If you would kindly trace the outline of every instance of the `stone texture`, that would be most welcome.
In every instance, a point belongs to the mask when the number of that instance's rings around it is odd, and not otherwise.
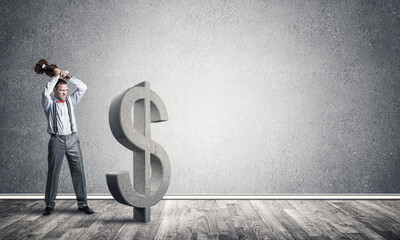
[[[89,193],[109,193],[104,176],[107,172],[133,168],[131,151],[120,146],[109,129],[108,112],[111,101],[116,95],[140,82],[148,81],[165,102],[169,115],[168,123],[153,124],[151,137],[165,148],[171,160],[171,179],[168,194],[190,194],[337,193],[399,193],[400,189],[398,177],[400,170],[400,16],[399,1],[201,1],[52,1],[2,1],[0,20],[1,83],[0,92],[0,193],[43,193],[46,179],[48,138],[44,114],[41,105],[41,92],[48,79],[33,72],[34,65],[41,57],[69,71],[88,85],[88,91],[76,109],[77,120]],[[73,193],[68,166],[64,164],[61,174],[59,189],[61,193]]]
[[[106,177],[109,190],[115,199],[119,202],[123,204],[135,207],[134,218],[141,221],[150,222],[150,207],[158,203],[163,197],[167,191],[170,181],[170,164],[168,156],[163,147],[151,139],[151,124],[168,120],[168,114],[164,102],[154,91],[150,90],[150,83],[143,82],[131,88],[114,98],[110,106],[109,115],[109,123],[112,132],[117,141],[127,148],[133,151],[133,187],[129,177],[129,172],[126,171],[114,173],[107,173]]]

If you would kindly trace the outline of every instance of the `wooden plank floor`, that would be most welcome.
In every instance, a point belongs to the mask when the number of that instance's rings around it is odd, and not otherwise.
[[[74,200],[58,200],[56,208],[50,216],[42,216],[44,205],[43,200],[0,200],[0,239],[400,239],[400,201],[396,200],[163,200],[151,208],[151,222],[147,223],[132,221],[132,208],[118,203],[113,200],[93,200],[88,203],[95,211],[94,215],[86,215],[78,211]]]

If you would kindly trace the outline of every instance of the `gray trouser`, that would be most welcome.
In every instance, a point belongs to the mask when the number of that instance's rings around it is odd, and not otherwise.
[[[46,207],[55,207],[55,199],[57,194],[59,177],[64,156],[66,154],[71,174],[73,185],[77,199],[78,207],[82,207],[87,206],[87,202],[86,185],[81,150],[79,140],[74,133],[70,135],[64,135],[52,136],[49,141],[48,150],[48,170],[46,187],[45,198]]]

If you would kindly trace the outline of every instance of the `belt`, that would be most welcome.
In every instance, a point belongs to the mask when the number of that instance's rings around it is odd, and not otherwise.
[[[50,134],[52,138],[53,137],[56,136],[63,137],[67,137],[71,136],[75,134],[75,132],[73,132],[73,133],[65,135],[54,134]]]

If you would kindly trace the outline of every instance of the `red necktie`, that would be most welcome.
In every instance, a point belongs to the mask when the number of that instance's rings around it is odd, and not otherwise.
[[[56,104],[57,103],[61,103],[67,101],[65,100],[57,100]]]

